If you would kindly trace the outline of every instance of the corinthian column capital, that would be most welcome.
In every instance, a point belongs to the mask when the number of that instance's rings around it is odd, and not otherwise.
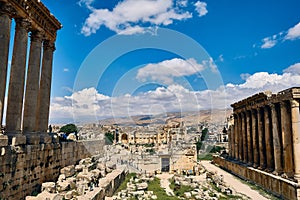
[[[32,31],[30,34],[31,41],[35,41],[39,42],[40,41],[41,42],[43,40],[45,32],[43,31]]]
[[[15,16],[17,12],[16,10],[10,3],[6,3],[0,2],[0,15],[6,15],[10,17],[14,16],[14,14]]]
[[[293,100],[290,100],[291,103],[291,107],[294,108],[299,107],[299,101],[295,99],[291,99]]]
[[[31,24],[29,20],[22,18],[17,18],[15,19],[16,23],[16,29],[21,29],[19,28],[24,29],[27,31],[29,31],[29,30],[31,26]]]
[[[54,42],[49,40],[45,40],[44,43],[44,47],[45,49],[49,49],[53,51],[57,50],[56,49],[55,47],[55,43]]]

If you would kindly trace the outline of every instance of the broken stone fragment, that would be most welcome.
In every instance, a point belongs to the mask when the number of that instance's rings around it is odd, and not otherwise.
[[[42,191],[46,191],[50,193],[55,193],[56,187],[55,182],[44,182],[46,183],[42,183]]]
[[[60,170],[61,175],[62,174],[65,174],[66,177],[70,177],[74,175],[75,173],[75,166],[74,165],[70,165],[70,166],[65,167]]]

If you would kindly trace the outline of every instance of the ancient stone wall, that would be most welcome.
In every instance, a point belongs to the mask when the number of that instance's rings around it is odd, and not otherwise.
[[[265,189],[271,192],[275,195],[283,199],[290,200],[295,200],[300,199],[300,186],[299,184],[269,173],[256,169],[252,167],[248,167],[232,161],[229,161],[221,157],[214,157],[214,162],[221,167],[242,178],[243,179],[249,180],[259,185]]]
[[[54,181],[58,178],[60,169],[66,166],[75,164],[81,159],[98,154],[104,154],[103,152],[104,140],[93,140],[91,141],[67,142],[31,145],[9,146],[2,147],[0,157],[0,199],[23,199],[28,195],[40,190],[41,184],[48,181]]]

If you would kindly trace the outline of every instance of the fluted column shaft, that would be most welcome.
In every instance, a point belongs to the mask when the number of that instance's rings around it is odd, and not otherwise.
[[[4,107],[5,92],[6,88],[7,72],[8,60],[9,48],[10,36],[11,22],[11,18],[9,15],[9,7],[6,6],[8,5],[2,5],[4,6],[0,8],[0,42],[1,46],[0,47],[0,127],[2,126]]]
[[[16,28],[14,40],[14,44],[12,62],[11,67],[8,97],[7,113],[6,120],[6,132],[17,132],[21,130],[22,110],[23,101],[24,87],[24,82],[26,66],[27,45],[28,41],[28,27],[29,23],[22,19],[16,19]]]
[[[242,129],[243,121],[242,115],[241,113],[238,115],[239,119],[238,117],[239,121],[238,119],[239,123],[237,124],[239,124],[238,131],[239,129],[238,137],[239,153],[239,161],[243,161],[243,127]]]
[[[40,132],[46,133],[48,128],[49,113],[50,103],[51,83],[52,79],[52,69],[53,57],[53,53],[55,49],[54,43],[50,41],[44,41],[43,50],[42,70],[41,73],[40,86],[38,100],[38,106],[37,117],[36,130]]]
[[[271,109],[272,125],[273,142],[274,150],[274,163],[275,167],[274,169],[275,174],[281,174],[282,172],[282,158],[283,160],[282,153],[282,149],[279,132],[278,120],[278,116],[275,105],[274,104],[270,104]]]
[[[260,152],[259,156],[260,160],[259,163],[259,167],[260,169],[264,169],[266,165],[265,153],[264,138],[264,134],[263,121],[261,111],[260,109],[257,110],[258,124],[258,132],[259,148],[259,154]]]
[[[268,107],[264,107],[264,123],[265,137],[266,155],[266,159],[267,169],[268,171],[272,171],[273,167],[274,160],[273,157],[273,143],[271,133],[271,128],[270,124],[271,118],[270,113]]]
[[[247,143],[248,145],[247,140],[247,122],[246,113],[242,113],[242,126],[243,142],[243,162],[246,163],[248,162],[248,150]]]
[[[294,177],[297,182],[300,182],[300,140],[300,120],[299,105],[299,101],[294,99],[292,100],[291,101],[291,112],[292,128],[293,146],[293,150],[294,170]]]
[[[283,152],[284,161],[283,166],[283,170],[285,174],[289,177],[292,177],[293,175],[293,149],[292,142],[291,123],[291,117],[288,111],[288,109],[290,106],[283,102],[281,103],[280,103],[281,123],[282,131],[281,129],[282,134]]]
[[[252,139],[251,128],[252,130],[251,124],[252,126],[251,121],[251,113],[247,111],[246,114],[246,124],[247,130],[246,128],[247,132],[247,150],[248,156],[247,154],[248,160],[248,164],[251,165],[253,164],[253,152],[252,143]]]
[[[253,154],[253,159],[254,167],[257,167],[259,164],[259,150],[257,134],[257,115],[255,110],[252,110],[251,113],[252,129],[252,138]]]
[[[239,144],[238,141],[239,134],[238,131],[238,122],[239,124],[238,119],[238,115],[235,115],[234,122],[234,133],[235,131],[234,138],[234,142],[235,140],[234,145],[234,156],[237,161],[239,157],[238,144]]]
[[[23,131],[28,132],[35,132],[36,130],[36,124],[38,97],[39,89],[40,67],[41,55],[42,39],[42,35],[38,32],[32,32],[30,37],[31,37],[30,51],[28,68],[27,75],[26,89],[25,96],[24,110],[23,125]]]
[[[230,158],[234,157],[232,155],[233,151],[232,144],[233,146],[232,137],[232,133],[231,128],[230,126],[227,133],[228,135],[228,144],[229,154]]]

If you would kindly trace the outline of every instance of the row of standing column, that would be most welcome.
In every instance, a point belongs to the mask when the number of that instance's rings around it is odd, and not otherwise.
[[[16,18],[15,19],[16,24],[10,75],[6,117],[6,133],[17,133],[21,131],[21,129],[26,132],[46,132],[48,125],[50,100],[50,96],[52,73],[52,67],[53,53],[55,49],[54,42],[45,39],[41,31],[33,30],[31,29],[30,24],[26,19]],[[2,7],[0,14],[0,45],[1,43],[0,52],[0,125],[2,124],[4,111],[4,102],[6,86],[6,82],[11,26],[12,19],[9,11]],[[24,97],[24,90],[26,67],[27,54],[28,34],[31,31],[30,38],[31,38],[27,73],[25,99]],[[22,118],[23,106],[24,104],[24,113]],[[42,58],[42,68],[40,65]]]
[[[234,114],[234,125],[230,131],[230,157],[254,167],[278,174],[282,174],[283,176],[292,178],[293,177],[298,181],[300,177],[300,161],[299,157],[300,153],[300,144],[299,137],[300,125],[299,100],[294,99],[270,104],[260,108],[257,108],[237,113]]]

